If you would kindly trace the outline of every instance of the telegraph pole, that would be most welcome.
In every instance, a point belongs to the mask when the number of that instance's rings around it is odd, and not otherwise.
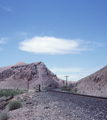
[[[70,76],[63,76],[66,77],[66,88],[67,86],[67,78]]]

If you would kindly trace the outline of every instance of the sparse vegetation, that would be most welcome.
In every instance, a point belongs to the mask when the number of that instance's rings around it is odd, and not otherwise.
[[[26,91],[18,89],[14,90],[16,89],[2,89],[4,90],[0,90],[0,97],[4,97],[3,96],[7,97],[11,95],[16,95],[25,93]]]
[[[39,91],[39,89],[37,88],[35,88],[35,92]]]
[[[71,89],[71,91],[69,92],[73,93],[77,93],[78,89],[76,87],[75,89]]]
[[[76,88],[74,88],[63,86],[61,88],[62,91],[68,91],[72,93],[77,93],[78,89]]]
[[[83,94],[85,94],[85,91],[83,91]]]
[[[26,95],[24,98],[23,96],[23,101],[26,101],[27,99]]]
[[[12,101],[8,104],[9,110],[14,110],[19,108],[22,107],[22,104],[20,100],[14,100],[16,101]]]
[[[62,86],[61,89],[63,91],[70,91],[72,89],[70,87]]]
[[[4,101],[6,98],[5,96],[4,96],[0,98],[0,102]]]
[[[6,112],[1,114],[0,115],[0,120],[7,120],[9,117],[7,113]]]

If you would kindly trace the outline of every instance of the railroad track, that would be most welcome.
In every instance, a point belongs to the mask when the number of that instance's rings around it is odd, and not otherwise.
[[[92,98],[103,99],[107,100],[107,97],[102,97],[89,95],[80,94],[67,92],[63,91],[59,91],[52,89],[48,91],[56,92],[64,94],[66,94],[78,96],[88,97]]]

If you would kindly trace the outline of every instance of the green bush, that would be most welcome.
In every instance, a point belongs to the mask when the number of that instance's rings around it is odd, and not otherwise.
[[[76,92],[77,94],[78,89],[76,88],[75,87],[74,92]]]
[[[7,120],[9,117],[7,113],[4,113],[0,114],[0,120]]]
[[[76,88],[74,88],[63,86],[61,88],[62,91],[68,91],[72,93],[77,93],[78,89]]]
[[[62,86],[61,89],[62,91],[66,90],[67,87],[66,86]]]
[[[70,87],[62,86],[61,89],[63,91],[70,91],[72,89]]]
[[[0,102],[4,101],[6,98],[5,96],[4,96],[0,98]]]
[[[23,99],[18,99],[18,101],[23,102],[25,100]]]
[[[16,95],[25,93],[26,91],[18,89],[14,90],[16,89],[2,89],[4,90],[0,90],[0,97],[6,96],[7,97],[11,95]]]
[[[69,92],[74,93],[79,93],[77,92],[78,90],[76,87],[75,89],[71,89],[71,91]]]
[[[21,101],[17,100],[13,101],[12,101],[8,104],[9,110],[14,110],[19,108],[23,106],[22,105]]]

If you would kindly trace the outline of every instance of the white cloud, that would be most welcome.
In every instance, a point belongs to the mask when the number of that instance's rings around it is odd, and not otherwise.
[[[60,72],[65,73],[66,72],[68,73],[71,72],[69,73],[74,72],[72,73],[77,72],[81,72],[82,69],[80,68],[58,68],[54,67],[56,68],[50,69],[54,72]]]
[[[5,44],[8,39],[9,38],[1,38],[0,40],[0,44]],[[2,48],[0,46],[0,51],[2,51]]]
[[[64,80],[67,78],[63,77],[67,75],[68,77],[69,75],[68,80],[71,81],[77,81],[95,72],[102,68],[104,66],[97,66],[99,67],[89,68],[91,69],[81,68],[74,68],[76,67],[72,68],[55,68],[49,69],[54,73],[60,78]]]
[[[22,35],[26,36],[28,34],[25,32],[21,32],[21,36]]]
[[[103,46],[103,44],[101,43],[94,42],[92,43],[98,46]]]
[[[1,38],[0,40],[0,44],[5,44],[8,39],[9,38]]]
[[[37,54],[63,54],[72,53],[76,54],[81,52],[82,51],[88,51],[93,50],[93,46],[91,49],[91,45],[92,47],[94,43],[91,42],[87,43],[86,41],[78,39],[74,40],[71,40],[58,38],[45,36],[46,37],[40,37],[36,36],[36,37],[29,39],[25,39],[24,41],[20,42],[19,47],[19,49],[24,51],[33,52]]]
[[[4,9],[4,10],[9,12],[13,12],[11,9],[6,7],[0,6],[0,8]]]
[[[22,36],[26,37],[27,35],[27,33],[25,32],[17,32],[16,35],[18,36]]]
[[[4,8],[5,10],[9,12],[14,12],[9,8]]]

